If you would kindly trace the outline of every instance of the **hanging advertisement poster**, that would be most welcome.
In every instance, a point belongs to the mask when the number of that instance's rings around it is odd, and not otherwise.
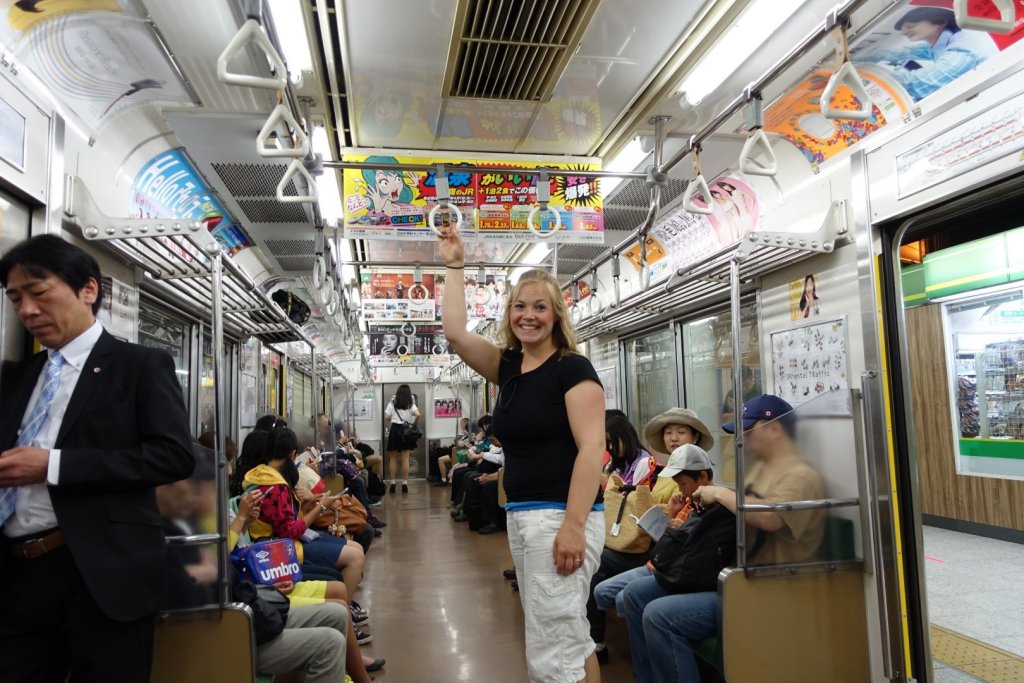
[[[446,364],[450,361],[448,345],[441,324],[415,324],[408,322],[403,324],[374,324],[369,326],[369,346],[370,364],[376,366],[399,365],[421,365]]]
[[[446,398],[434,398],[434,418],[457,418],[462,416],[462,408],[461,399],[457,397],[450,397]]]
[[[96,317],[107,332],[120,339],[134,343],[138,342],[138,297],[137,288],[104,274],[101,278],[101,298],[100,307]]]
[[[820,97],[832,73],[832,65],[816,70],[786,93],[765,112],[765,130],[779,133],[796,146],[813,166],[824,162],[882,127],[911,119],[914,104],[958,79],[1020,40],[1024,33],[1024,7],[1017,1],[1015,29],[1007,34],[994,34],[962,29],[956,23],[951,0],[902,0],[894,3],[868,30],[859,32],[851,48],[851,58],[872,101],[874,114],[870,120],[828,119],[821,115]],[[847,86],[840,86],[833,99],[833,108],[859,110],[860,104]],[[998,10],[987,0],[969,0],[970,15],[984,18],[998,18]]]
[[[138,171],[132,185],[130,210],[133,216],[140,218],[153,218],[176,219],[183,221],[200,220],[217,241],[230,256],[255,245],[240,225],[236,224],[223,206],[210,190],[181,150],[172,149],[155,156]]]
[[[0,42],[13,48],[17,61],[32,72],[89,127],[98,132],[123,112],[147,103],[170,102],[179,106],[192,103],[192,99],[155,38],[147,21],[125,13],[119,3],[112,0],[67,0],[59,2],[28,2],[4,3],[4,20],[0,20]]]
[[[365,169],[344,171],[345,237],[352,239],[372,239],[434,241],[437,237],[427,226],[427,216],[436,203],[435,170],[421,172],[384,169]],[[344,161],[364,161],[385,164],[427,164],[446,163],[451,203],[459,207],[463,216],[463,229],[466,239],[530,241],[539,239],[528,230],[527,221],[536,204],[536,175],[496,171],[473,173],[458,170],[458,161],[421,157],[364,156],[346,155]],[[557,211],[562,226],[551,239],[560,242],[580,242],[603,243],[603,207],[597,180],[570,175],[550,177],[550,211],[543,212],[534,218],[535,227],[546,230],[554,224],[553,211]],[[598,170],[599,164],[516,162],[518,168],[547,168],[553,170]],[[488,166],[512,166],[507,162],[479,161],[473,162]]]
[[[505,273],[485,273],[481,281],[479,271],[470,271],[464,276],[467,317],[472,320],[496,320],[502,316],[508,300],[509,289]],[[434,277],[434,291],[433,296],[436,319],[440,319],[446,275],[439,274]]]
[[[690,213],[680,206],[658,220],[651,229],[646,239],[646,260],[650,265],[652,282],[667,277],[679,268],[684,268],[737,242],[752,232],[763,229],[765,224],[765,210],[757,193],[743,174],[735,172],[717,178],[708,183],[712,211],[710,215]],[[638,242],[623,253],[636,269],[640,268],[641,249]],[[701,198],[695,198],[695,204],[705,205]]]
[[[361,314],[365,320],[435,320],[435,303],[433,296],[435,278],[434,274],[423,274],[421,283],[415,282],[413,273],[384,272],[368,272],[364,270],[361,274],[360,301]]]

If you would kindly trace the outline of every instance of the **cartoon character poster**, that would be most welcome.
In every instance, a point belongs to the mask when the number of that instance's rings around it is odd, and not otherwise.
[[[541,230],[553,230],[558,216],[558,232],[549,239],[561,242],[603,242],[603,207],[598,181],[581,176],[554,175],[549,178],[551,198],[548,211],[535,211],[538,175],[500,170],[502,166],[514,167],[508,162],[476,161],[472,163],[496,167],[491,172],[471,172],[459,170],[460,161],[446,160],[446,166],[451,204],[457,206],[461,214],[464,238],[471,240],[510,240],[519,242],[540,239],[528,230],[528,221]],[[398,163],[435,165],[440,159],[372,155],[367,157],[346,156],[345,161],[365,161],[383,165],[378,169],[345,170],[344,174],[345,232],[346,238],[433,241],[437,238],[427,225],[428,215],[436,203],[436,169],[423,172],[387,168]],[[596,163],[581,164],[516,162],[515,168],[547,168],[553,171],[595,170],[599,167]],[[449,220],[456,220],[455,212],[450,212]]]

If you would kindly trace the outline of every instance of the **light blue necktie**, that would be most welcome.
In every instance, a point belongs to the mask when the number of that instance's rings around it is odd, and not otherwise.
[[[50,356],[46,367],[43,388],[31,410],[25,426],[18,435],[16,446],[23,446],[32,445],[39,433],[47,417],[55,397],[60,387],[61,369],[65,358],[58,352],[54,352]],[[6,522],[15,509],[17,487],[2,487],[0,491],[0,525]]]

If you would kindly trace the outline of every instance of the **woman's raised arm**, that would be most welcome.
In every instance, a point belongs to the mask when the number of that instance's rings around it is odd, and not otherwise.
[[[466,330],[467,324],[464,269],[465,265],[465,252],[461,237],[454,225],[442,228],[442,236],[439,240],[439,251],[447,266],[445,286],[442,303],[442,323],[445,336],[451,349],[470,367],[490,382],[497,383],[500,357],[500,349],[480,335]]]

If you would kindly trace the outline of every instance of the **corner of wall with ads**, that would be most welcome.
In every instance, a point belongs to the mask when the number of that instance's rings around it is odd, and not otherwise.
[[[423,167],[445,163],[451,203],[461,212],[463,238],[468,242],[499,240],[521,242],[543,239],[530,231],[527,223],[537,204],[537,175],[529,170],[551,170],[549,211],[539,212],[533,219],[535,228],[542,231],[555,229],[555,211],[561,226],[550,239],[560,242],[604,243],[603,197],[597,179],[571,175],[572,171],[600,170],[597,160],[581,163],[504,160],[473,160],[389,155],[383,153],[370,155],[346,155],[343,161],[379,163],[385,168],[345,169],[344,176],[345,237],[352,239],[431,241],[437,238],[427,224],[429,213],[437,204],[436,171],[388,168],[399,163]],[[487,171],[462,170],[459,166],[486,165]]]

